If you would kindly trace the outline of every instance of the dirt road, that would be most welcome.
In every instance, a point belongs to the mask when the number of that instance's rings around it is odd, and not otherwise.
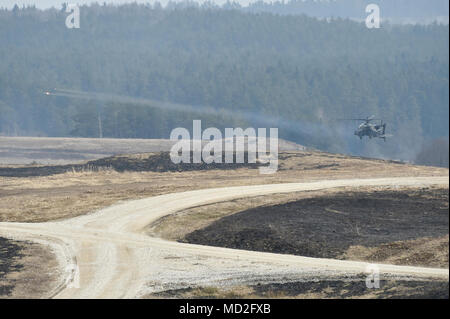
[[[349,276],[366,272],[367,263],[283,255],[178,243],[150,237],[143,234],[144,227],[164,216],[194,206],[245,197],[287,192],[308,191],[338,187],[381,186],[408,186],[425,187],[431,185],[448,185],[449,181],[448,175],[443,177],[420,177],[364,179],[330,180],[316,182],[279,184],[208,189],[163,195],[140,200],[125,202],[99,211],[95,213],[63,221],[42,223],[0,223],[0,236],[16,239],[26,239],[50,245],[58,257],[61,267],[61,284],[44,297],[69,298],[133,298],[149,293],[170,289],[201,285],[228,286],[240,283],[277,282],[331,276]],[[449,269],[441,269],[387,265],[378,265],[381,275],[385,278],[396,277],[406,278],[417,277],[431,277],[449,279]]]

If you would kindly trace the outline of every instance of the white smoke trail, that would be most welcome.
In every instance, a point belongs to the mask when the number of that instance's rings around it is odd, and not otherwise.
[[[245,111],[233,111],[225,109],[218,110],[208,106],[194,106],[186,104],[182,104],[142,98],[138,98],[126,96],[107,93],[88,92],[69,89],[61,89],[57,88],[48,93],[51,95],[79,99],[94,100],[106,102],[112,102],[126,104],[130,104],[146,106],[157,108],[163,110],[188,112],[212,115],[226,115],[233,118],[245,119],[253,124],[274,127],[305,136],[313,136],[319,139],[327,139],[336,138],[334,130],[325,125],[307,122],[298,120],[294,121],[280,117]]]

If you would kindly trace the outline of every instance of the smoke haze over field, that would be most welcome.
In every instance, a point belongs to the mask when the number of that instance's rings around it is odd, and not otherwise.
[[[290,10],[299,14],[303,8],[319,16],[330,12],[326,3],[311,3],[307,2],[260,4],[236,10],[214,7],[195,8],[172,4],[171,8],[132,4],[120,7],[97,5],[81,8],[81,29],[68,29],[65,25],[67,13],[57,10],[14,9],[0,12],[0,135],[15,136],[54,136],[99,137],[99,117],[103,125],[103,136],[115,138],[167,138],[174,127],[191,127],[193,119],[201,119],[205,127],[279,127],[280,137],[303,145],[328,151],[412,161],[429,141],[448,137],[449,95],[448,25],[390,25],[376,29],[368,29],[364,23],[339,19],[327,21],[302,15],[283,15]],[[352,134],[359,122],[337,123],[338,118],[365,118],[371,114],[387,122],[387,133],[393,135],[386,143],[381,140],[360,140]],[[412,0],[407,12],[412,18],[418,12],[435,12],[441,1],[423,11],[423,0]],[[42,93],[54,87],[70,89],[53,92],[55,96],[47,96]],[[364,0],[355,0],[361,6]]]
[[[98,101],[102,105],[109,103],[115,103],[121,105],[128,105],[143,106],[167,111],[180,112],[188,112],[199,118],[209,115],[217,115],[219,112],[212,107],[204,106],[197,106],[146,99],[105,93],[85,92],[77,90],[63,89],[56,89],[44,93],[49,96],[55,96],[66,97],[70,99],[77,99]],[[280,117],[269,117],[257,112],[230,111],[226,109],[221,109],[220,114],[228,116],[231,119],[244,119],[249,123],[258,127],[275,127],[285,131],[304,136],[313,136],[318,140],[326,141],[336,137],[336,134],[341,135],[341,139],[348,135],[341,130],[332,130],[328,126],[315,123],[308,123],[300,120],[294,121]]]

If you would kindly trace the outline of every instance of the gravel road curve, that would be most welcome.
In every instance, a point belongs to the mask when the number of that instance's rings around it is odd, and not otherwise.
[[[61,268],[61,284],[43,298],[135,298],[150,293],[171,289],[209,285],[220,286],[305,280],[315,280],[319,278],[350,277],[366,272],[367,263],[276,254],[179,243],[150,237],[144,234],[145,226],[166,215],[195,206],[246,197],[291,192],[320,190],[338,187],[385,186],[400,186],[425,187],[433,185],[449,185],[449,176],[437,177],[420,177],[365,179],[328,180],[313,182],[218,188],[175,193],[120,203],[91,214],[57,222],[35,223],[0,223],[0,236],[20,240],[30,240],[49,245],[57,255]],[[449,269],[442,269],[379,264],[380,275],[385,278],[437,278],[449,280]]]

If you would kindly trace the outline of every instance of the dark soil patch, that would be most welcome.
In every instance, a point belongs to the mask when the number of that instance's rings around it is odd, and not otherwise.
[[[389,280],[380,280],[380,287],[375,289],[367,289],[364,276],[360,276],[352,280],[335,278],[329,280],[292,282],[282,283],[259,284],[250,286],[254,292],[249,293],[251,297],[264,298],[330,298],[334,299],[349,298],[403,299],[449,299],[449,285],[448,281],[411,281]],[[168,290],[152,294],[151,297],[164,298],[186,298],[205,299],[230,297],[226,290],[214,289],[217,291],[212,294],[198,294],[202,289],[189,287],[187,288]],[[250,296],[244,295],[238,295],[235,290],[231,298],[247,298]],[[193,297],[192,292],[197,292]]]
[[[200,230],[188,234],[183,241],[191,243],[241,249],[325,258],[335,258],[342,255],[350,246],[357,245],[373,247],[388,243],[427,237],[439,237],[449,234],[448,189],[420,189],[394,192],[390,191],[356,192],[310,198],[279,205],[254,208],[225,217]]]
[[[235,163],[236,153],[233,154],[233,163],[225,163],[225,151],[223,155],[222,163],[215,163],[207,164],[203,162],[199,163],[192,163],[192,151],[190,163],[182,163],[176,164],[171,161],[169,152],[163,152],[155,154],[151,154],[146,157],[120,156],[107,157],[82,164],[64,165],[40,166],[12,167],[0,167],[0,176],[9,177],[21,177],[46,176],[74,171],[98,171],[104,169],[113,169],[119,172],[130,171],[134,171],[173,172],[204,170],[227,169],[236,169],[244,167],[257,169],[261,164],[257,163],[248,163],[248,155],[246,151],[244,154],[244,163]]]
[[[90,162],[92,165],[102,167],[110,167],[120,172],[125,171],[153,171],[157,172],[178,171],[191,171],[202,170],[225,169],[237,169],[242,167],[253,168],[258,168],[261,164],[253,163],[248,163],[248,153],[244,152],[244,163],[236,163],[236,153],[233,154],[233,163],[225,163],[225,151],[222,157],[222,163],[215,163],[207,164],[202,161],[201,163],[193,163],[193,153],[190,154],[190,163],[182,163],[176,164],[172,162],[169,152],[162,152],[160,153],[151,155],[147,158],[143,158],[135,159],[127,157],[120,157],[120,156],[105,158]]]
[[[10,295],[14,287],[13,285],[9,284],[4,285],[2,282],[10,272],[18,271],[24,267],[16,261],[23,256],[21,252],[23,248],[20,245],[13,241],[5,238],[0,238],[0,297],[2,297]]]
[[[292,297],[304,294],[310,294],[320,296],[326,298],[348,298],[363,297],[369,294],[376,298],[387,299],[449,299],[449,281],[410,281],[380,280],[380,288],[374,289],[367,289],[364,277],[360,280],[351,281],[337,280],[312,281],[304,282],[278,283],[258,285],[252,286],[258,296],[267,297],[275,295],[280,295],[288,297]]]

